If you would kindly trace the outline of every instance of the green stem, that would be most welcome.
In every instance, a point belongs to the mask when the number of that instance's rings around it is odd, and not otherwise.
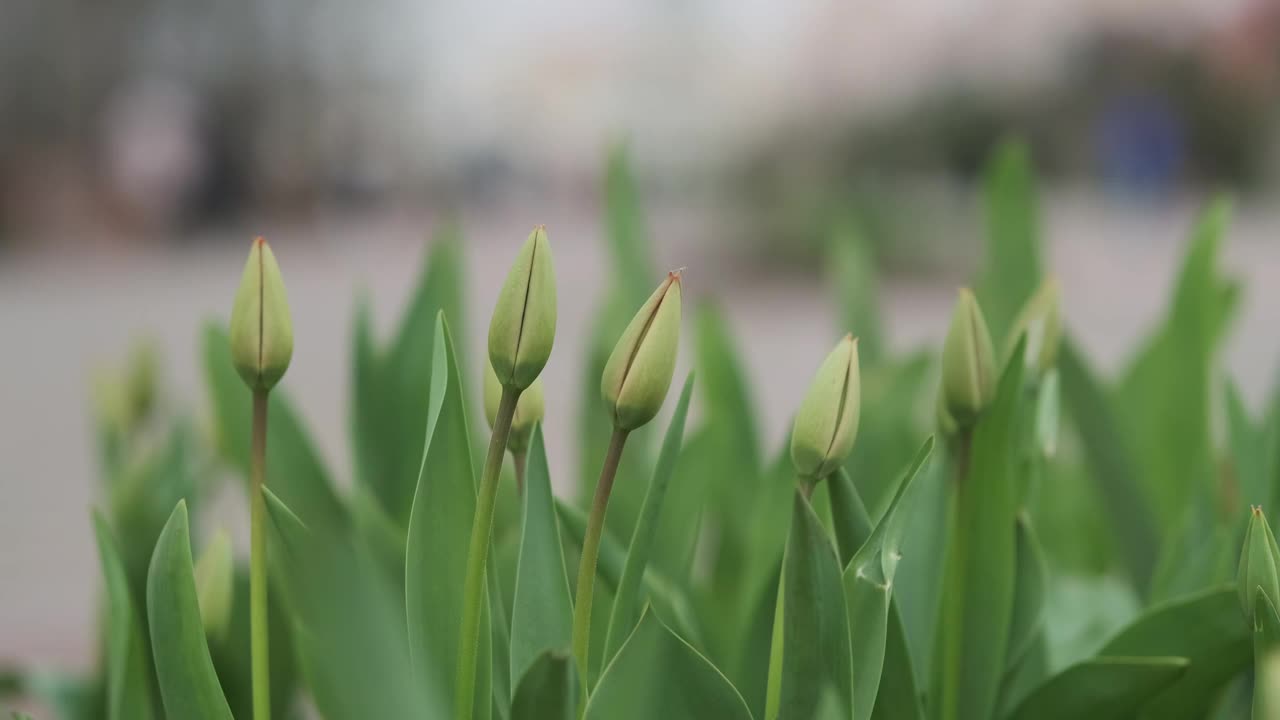
[[[484,599],[483,586],[494,517],[496,493],[513,417],[521,390],[504,386],[494,424],[485,464],[482,473],[467,562],[467,570],[463,591],[463,610],[455,691],[456,720],[472,720],[474,702],[481,612]]]
[[[585,535],[583,541],[574,608],[574,621],[572,637],[572,646],[579,674],[579,682],[584,697],[588,690],[588,656],[590,640],[590,626],[595,575],[602,532],[609,499],[628,431],[615,428],[596,489]],[[579,705],[579,717],[585,709],[585,701]]]
[[[270,720],[270,690],[267,563],[265,525],[265,469],[267,430],[268,391],[255,389],[253,396],[251,483],[251,547],[250,592],[251,658],[253,712],[254,720]]]

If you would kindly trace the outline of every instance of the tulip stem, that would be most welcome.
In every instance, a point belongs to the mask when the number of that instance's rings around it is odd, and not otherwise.
[[[585,709],[585,697],[588,690],[588,659],[593,593],[598,555],[608,502],[623,450],[629,431],[615,427],[595,492],[582,547],[581,559],[577,578],[572,639],[572,646],[578,670],[583,701],[579,707],[579,718]]]
[[[517,452],[513,451],[512,454],[518,497],[522,497],[525,483],[527,460],[527,451],[521,451]]]
[[[455,706],[457,720],[472,720],[481,613],[484,600],[483,586],[494,517],[495,500],[503,461],[513,418],[521,390],[504,385],[481,478],[467,561],[467,569],[463,591],[462,620],[456,681]]]
[[[252,699],[254,720],[269,720],[271,711],[270,694],[267,562],[265,530],[265,471],[268,405],[268,390],[254,390],[253,397],[251,479],[251,531],[250,604]]]

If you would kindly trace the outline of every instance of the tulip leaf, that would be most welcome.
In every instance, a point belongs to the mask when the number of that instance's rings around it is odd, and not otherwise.
[[[865,367],[875,367],[881,363],[885,354],[884,336],[874,253],[871,246],[850,220],[844,220],[835,225],[827,250],[827,262],[831,275],[831,282],[834,286],[841,327],[853,332],[858,339],[859,362]]]
[[[1019,513],[1016,523],[1016,573],[1013,613],[1010,626],[1006,665],[1010,669],[1020,662],[1034,641],[1043,624],[1047,577],[1044,557],[1029,517],[1024,513]]]
[[[551,651],[568,652],[572,634],[572,602],[550,481],[542,429],[539,425],[533,432],[528,453],[522,536],[517,570],[511,630],[510,677],[521,684],[527,673]],[[554,670],[549,666],[540,670],[544,673]]]
[[[520,679],[515,688],[511,711],[512,720],[575,720],[578,695],[575,664],[571,655],[567,652],[546,651],[537,656]]]
[[[234,720],[219,682],[206,642],[197,599],[189,534],[188,514],[185,502],[180,501],[158,539],[148,576],[147,587],[147,607],[156,674],[166,716],[194,720]]]
[[[95,511],[92,518],[106,587],[108,620],[106,631],[106,720],[148,720],[153,717],[151,675],[137,607],[134,602],[117,542],[101,515]]]
[[[667,431],[631,541],[622,575],[617,586],[605,644],[604,664],[611,660],[638,620],[642,599],[642,582],[656,538],[665,497],[680,452],[688,409],[693,387],[693,375],[689,374],[686,380]]]
[[[1008,720],[1077,720],[1084,717],[1093,720],[1129,720],[1137,716],[1142,707],[1153,697],[1171,686],[1187,673],[1189,664],[1183,657],[1126,657],[1104,656],[1076,664],[1051,678],[1023,700]]]
[[[813,715],[824,688],[830,685],[843,705],[852,706],[852,662],[849,629],[839,562],[831,542],[807,498],[796,488],[794,495],[792,523],[784,558],[782,580],[770,659],[770,675],[777,679],[770,683],[766,709],[766,720],[808,719]]]
[[[1005,346],[1005,337],[1022,305],[1032,296],[1041,279],[1042,267],[1039,227],[1039,211],[1030,152],[1025,142],[1018,140],[1006,140],[997,147],[987,164],[984,181],[987,233],[985,269],[980,286],[981,303],[997,348]]]
[[[334,490],[330,477],[313,443],[281,387],[277,386],[269,395],[266,484],[313,528],[346,528],[346,511]],[[218,447],[224,458],[243,475],[247,486],[250,463],[252,396],[232,364],[228,337],[225,330],[214,322],[205,326],[203,351],[206,377],[215,419]]]
[[[1022,401],[1025,339],[1020,341],[1001,378],[993,403],[986,409],[973,430],[967,469],[962,469],[954,487],[955,517],[946,561],[933,667],[934,689],[930,696],[939,720],[992,717],[1004,668],[1014,601],[1016,561],[1015,532],[1017,501],[1014,462],[1020,405]]]
[[[461,641],[459,623],[470,536],[476,505],[476,486],[466,412],[448,323],[442,312],[437,315],[425,442],[417,488],[410,518],[406,551],[406,604],[410,652],[416,672],[427,683],[450,690],[451,704],[455,669]],[[490,637],[487,602],[481,616],[475,707],[482,712],[490,708]]]
[[[634,631],[601,675],[585,711],[586,720],[700,720],[707,717],[722,720],[750,720],[752,716],[740,694],[716,667],[662,623],[653,612],[645,611]]]
[[[1146,720],[1170,720],[1202,718],[1212,705],[1219,690],[1249,663],[1251,656],[1251,639],[1246,622],[1242,621],[1235,587],[1222,587],[1204,591],[1152,607],[1105,644],[1099,654],[1103,656],[1175,656],[1188,658],[1191,666],[1181,678],[1146,704],[1140,717]]]

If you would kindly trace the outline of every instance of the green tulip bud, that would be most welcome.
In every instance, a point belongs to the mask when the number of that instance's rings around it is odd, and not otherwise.
[[[531,233],[521,249],[499,294],[489,327],[488,344],[490,362],[501,384],[522,390],[530,386],[544,368],[552,349],[556,324],[556,289],[552,257],[545,227],[539,225]]]
[[[545,409],[544,391],[540,377],[520,394],[512,421],[507,445],[512,453],[521,453],[527,450],[534,426],[543,420]],[[491,430],[495,423],[503,389],[491,365],[487,364],[484,387],[484,402],[486,418]]]
[[[646,424],[655,416],[663,403],[673,377],[679,341],[681,310],[681,278],[679,270],[669,274],[631,320],[610,355],[604,369],[601,388],[607,408],[616,428],[629,431]]]
[[[1253,506],[1240,561],[1237,579],[1239,599],[1243,611],[1250,622],[1254,621],[1257,591],[1261,590],[1274,605],[1280,597],[1280,553],[1274,536],[1260,507]]]
[[[233,306],[229,329],[232,358],[237,370],[252,391],[268,391],[276,385],[289,366],[293,348],[293,333],[284,284],[275,256],[263,238],[259,237],[254,241]]]
[[[158,350],[152,341],[143,341],[136,344],[131,352],[125,379],[126,394],[131,425],[141,424],[149,417],[156,404],[159,369]]]
[[[194,567],[194,572],[199,610],[206,635],[210,640],[219,641],[225,637],[231,619],[234,595],[234,566],[231,539],[225,531],[219,530],[211,539],[201,553]]]
[[[860,407],[860,381],[857,342],[851,335],[846,335],[822,363],[795,417],[791,446],[791,458],[797,472],[805,478],[822,479],[837,469],[852,450],[858,426]]]
[[[1024,357],[1026,367],[1033,371],[1033,376],[1038,378],[1055,366],[1062,333],[1059,284],[1051,277],[1045,280],[1020,311],[1014,322],[1006,342],[1003,355],[1005,362],[1011,357],[1021,336],[1026,335],[1027,343]]]
[[[961,428],[969,426],[994,398],[997,378],[993,345],[985,319],[973,294],[967,289],[961,289],[950,327],[943,346],[941,363],[943,411]]]

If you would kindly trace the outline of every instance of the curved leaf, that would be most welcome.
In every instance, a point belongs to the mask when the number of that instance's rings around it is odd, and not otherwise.
[[[448,701],[453,704],[454,673],[460,645],[459,620],[462,616],[462,595],[471,531],[476,505],[476,481],[473,468],[466,412],[452,340],[443,312],[437,315],[425,444],[409,525],[406,552],[406,603],[410,653],[416,670],[426,682],[449,690]],[[478,711],[490,708],[490,649],[488,613],[482,612],[475,706]]]
[[[666,434],[650,484],[642,506],[631,541],[622,575],[616,591],[605,644],[604,665],[613,657],[637,621],[641,604],[641,583],[654,545],[666,492],[678,458],[683,438],[686,418],[693,387],[693,374],[687,378]]]
[[[1025,655],[1043,624],[1047,576],[1044,557],[1029,517],[1024,513],[1019,513],[1016,524],[1016,555],[1017,559],[1014,601],[1006,663],[1007,668],[1012,669]]]
[[[206,641],[197,600],[189,535],[189,521],[185,501],[180,501],[159,537],[148,574],[147,589],[147,605],[156,673],[167,717],[195,720],[234,720],[218,680]]]
[[[777,692],[766,701],[767,719],[807,720],[813,716],[825,687],[832,686],[842,706],[851,707],[853,703],[850,635],[840,568],[834,548],[810,503],[797,487],[794,493],[792,524],[784,559],[779,613],[775,617],[775,630],[770,662],[770,674],[777,678]]]
[[[585,711],[586,720],[702,720],[706,718],[721,720],[748,720],[752,717],[740,694],[710,662],[666,627],[652,612],[644,612],[636,629],[601,675]]]
[[[524,501],[524,516],[511,625],[510,675],[517,687],[524,685],[526,673],[550,651],[568,652],[572,634],[572,602],[555,511],[542,429],[540,425],[534,429],[527,459],[527,477]]]
[[[1182,677],[1188,669],[1188,660],[1180,657],[1100,657],[1073,666],[1049,679],[1022,702],[1009,720],[1125,720],[1133,719],[1147,701]]]
[[[512,720],[575,720],[578,694],[575,664],[571,655],[567,652],[548,651],[541,654],[531,663],[515,688],[511,711]]]
[[[95,510],[92,519],[105,582],[108,607],[108,622],[106,630],[106,720],[148,720],[153,714],[149,667],[139,619],[129,587],[125,568],[117,543],[100,514]]]
[[[1251,656],[1251,639],[1246,622],[1242,622],[1238,598],[1234,587],[1224,586],[1161,604],[1150,609],[1106,644],[1098,654],[1105,656],[1177,656],[1187,658],[1191,664],[1187,672],[1175,683],[1160,693],[1144,707],[1141,717],[1153,720],[1201,719],[1213,704],[1219,690],[1249,663]]]

